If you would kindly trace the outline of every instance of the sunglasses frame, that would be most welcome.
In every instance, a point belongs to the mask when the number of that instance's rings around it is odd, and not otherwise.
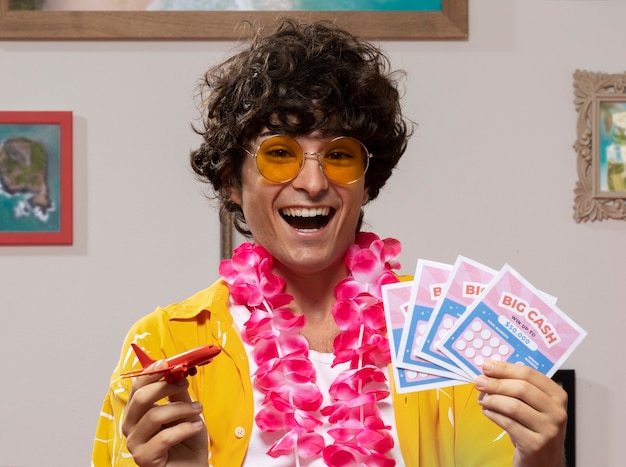
[[[373,154],[369,152],[368,148],[358,139],[348,136],[339,136],[335,137],[329,141],[321,152],[305,152],[299,142],[294,138],[288,135],[282,134],[273,134],[258,144],[254,153],[250,152],[247,148],[243,148],[255,161],[257,169],[264,178],[271,182],[280,184],[292,182],[301,172],[304,166],[305,156],[310,155],[317,156],[318,163],[326,178],[334,183],[345,185],[349,185],[355,183],[365,175],[369,167],[370,159],[373,158]],[[258,154],[261,147],[265,142],[276,137],[283,137],[291,139],[297,145],[301,152],[302,156],[302,162],[296,174],[291,178],[281,181],[272,180],[268,177],[260,170],[258,160]],[[347,182],[336,181],[328,175],[324,169],[324,165],[321,158],[327,153],[326,149],[332,144],[339,139],[349,139],[358,143],[365,150],[365,167],[362,174],[354,180]]]

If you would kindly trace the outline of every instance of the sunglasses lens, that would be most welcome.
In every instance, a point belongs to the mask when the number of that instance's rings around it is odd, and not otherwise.
[[[260,173],[266,178],[271,181],[280,183],[289,181],[296,177],[300,169],[302,163],[303,155],[301,148],[295,139],[287,136],[273,136],[263,141],[259,147],[257,153],[257,165]]]
[[[256,156],[256,161],[259,172],[267,179],[273,182],[280,183],[291,181],[298,175],[303,163],[304,155],[301,147],[294,138],[282,135],[276,135],[264,140],[258,148]],[[363,176],[367,169],[369,161],[368,151],[362,143],[352,137],[339,137],[332,140],[321,155],[321,166],[326,176],[331,180],[338,183],[349,184],[358,180]]]
[[[362,143],[353,138],[347,137],[339,137],[330,142],[323,153],[322,164],[324,172],[328,178],[336,182],[347,184],[352,183],[361,178],[367,169],[369,160],[367,150]]]

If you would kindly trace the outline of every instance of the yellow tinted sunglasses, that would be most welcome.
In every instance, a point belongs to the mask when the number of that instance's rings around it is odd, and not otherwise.
[[[369,160],[372,156],[361,142],[353,138],[342,136],[332,139],[321,152],[304,152],[297,140],[289,136],[283,135],[274,135],[264,140],[257,148],[254,154],[246,150],[256,161],[257,167],[261,175],[268,180],[277,183],[285,183],[295,179],[302,169],[306,155],[317,156],[320,167],[329,180],[343,184],[351,184],[360,179],[365,173],[369,165]]]

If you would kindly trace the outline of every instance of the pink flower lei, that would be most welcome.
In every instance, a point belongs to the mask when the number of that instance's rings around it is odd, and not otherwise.
[[[379,412],[377,402],[389,397],[385,373],[380,369],[391,361],[380,286],[399,281],[392,269],[401,267],[396,260],[401,250],[401,244],[395,239],[381,240],[375,233],[357,233],[356,243],[347,250],[345,261],[350,274],[335,286],[334,293],[336,300],[332,312],[340,331],[334,342],[334,358],[332,366],[349,361],[349,369],[341,373],[330,386],[329,392],[333,402],[319,411],[335,426],[327,431],[335,443],[326,446],[323,437],[315,431],[322,423],[314,414],[322,404],[322,394],[316,383],[315,369],[308,356],[308,343],[301,333],[305,320],[304,315],[296,316],[286,307],[294,298],[283,292],[285,281],[272,273],[273,258],[263,247],[245,243],[235,249],[232,259],[221,262],[218,272],[229,287],[231,298],[235,304],[247,306],[251,313],[242,333],[242,339],[253,347],[253,357],[258,367],[254,375],[254,384],[264,394],[263,407],[254,419],[261,431],[274,432],[280,431],[285,433],[266,453],[274,457],[294,454],[297,466],[300,458],[322,455],[326,465],[334,467],[359,466],[392,467],[396,462],[385,455],[393,448],[393,439]]]

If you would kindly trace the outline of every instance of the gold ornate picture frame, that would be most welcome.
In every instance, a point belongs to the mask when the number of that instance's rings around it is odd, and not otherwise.
[[[599,221],[609,219],[626,220],[626,73],[614,74],[576,70],[574,74],[574,102],[578,115],[576,128],[577,138],[574,146],[577,156],[577,166],[578,180],[575,188],[574,217],[576,222]]]
[[[210,11],[23,11],[9,9],[9,0],[0,0],[0,40],[177,40],[240,39],[244,33],[238,26],[244,19],[260,23],[270,23],[280,16],[296,16],[311,19],[331,19],[360,37],[381,40],[397,39],[466,40],[468,36],[468,0],[442,0],[441,10],[429,11],[241,11],[230,10]]]

